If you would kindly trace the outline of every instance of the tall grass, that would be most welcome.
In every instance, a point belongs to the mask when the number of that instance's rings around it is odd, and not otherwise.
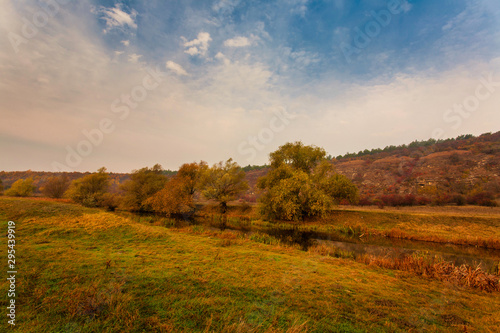
[[[455,284],[474,288],[489,292],[496,292],[500,291],[500,275],[489,274],[483,271],[479,266],[475,267],[464,265],[457,266],[452,263],[444,261],[436,257],[427,258],[422,256],[412,255],[401,258],[391,258],[379,257],[371,255],[364,255],[357,258],[357,261],[370,265],[391,269],[406,271],[428,278],[455,283]]]

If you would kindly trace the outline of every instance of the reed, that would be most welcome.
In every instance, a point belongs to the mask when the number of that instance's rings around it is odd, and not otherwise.
[[[489,274],[483,271],[479,266],[474,268],[470,266],[464,265],[457,266],[450,262],[444,261],[437,257],[426,257],[414,255],[406,256],[402,258],[394,258],[378,257],[371,255],[364,255],[357,258],[357,261],[370,265],[385,268],[411,272],[414,274],[428,278],[454,283],[458,285],[474,288],[489,292],[500,292],[500,275],[496,274]]]

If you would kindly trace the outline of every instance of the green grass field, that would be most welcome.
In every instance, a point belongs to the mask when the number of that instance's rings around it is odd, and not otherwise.
[[[277,244],[267,245],[253,239],[227,232],[211,231],[201,226],[169,229],[116,214],[64,203],[27,199],[0,198],[0,217],[2,234],[6,235],[8,220],[16,221],[16,262],[17,266],[16,327],[12,330],[5,316],[1,327],[18,332],[406,332],[451,332],[462,331],[497,332],[500,325],[500,298],[498,293],[490,293],[415,276],[410,273],[373,267],[351,260],[326,257]],[[1,284],[1,308],[6,309],[8,285],[3,277]],[[6,277],[7,241],[4,235],[1,254]]]

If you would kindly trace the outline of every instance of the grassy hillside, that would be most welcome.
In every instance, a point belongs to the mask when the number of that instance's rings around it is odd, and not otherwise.
[[[489,293],[415,276],[409,273],[372,267],[355,261],[326,257],[277,244],[269,245],[228,232],[212,231],[199,226],[169,229],[110,213],[63,203],[24,199],[0,198],[0,212],[1,228],[7,229],[7,220],[16,221],[19,304],[16,331],[23,332],[304,332],[390,332],[423,331],[448,332],[461,330],[495,332],[500,324],[500,298],[497,293]],[[5,309],[7,284],[3,278],[0,284],[2,292],[1,307]],[[2,251],[2,262],[6,262],[5,251]],[[6,249],[6,236],[1,243]]]

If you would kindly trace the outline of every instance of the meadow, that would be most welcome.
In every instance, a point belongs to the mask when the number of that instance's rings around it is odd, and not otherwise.
[[[391,267],[352,260],[348,255],[336,255],[315,247],[305,252],[297,246],[287,245],[267,235],[248,235],[208,228],[202,225],[188,225],[170,228],[165,227],[167,219],[140,218],[56,201],[9,198],[0,198],[0,227],[7,231],[7,221],[16,221],[18,281],[16,332],[340,332],[450,332],[463,331],[496,332],[500,324],[500,299],[498,291],[486,291],[449,280],[442,280],[399,267]],[[474,217],[458,214],[440,214],[420,215],[410,212],[381,212],[338,210],[329,220],[304,222],[302,228],[364,228],[368,231],[390,232],[396,230],[420,237],[432,235],[448,240],[475,239],[498,240],[500,225],[495,215]],[[7,307],[7,282],[1,279],[1,308]],[[6,237],[3,238],[2,262],[6,263]],[[243,213],[230,209],[229,216]],[[264,221],[251,221],[257,224],[269,223]],[[5,318],[2,327],[8,326]]]

